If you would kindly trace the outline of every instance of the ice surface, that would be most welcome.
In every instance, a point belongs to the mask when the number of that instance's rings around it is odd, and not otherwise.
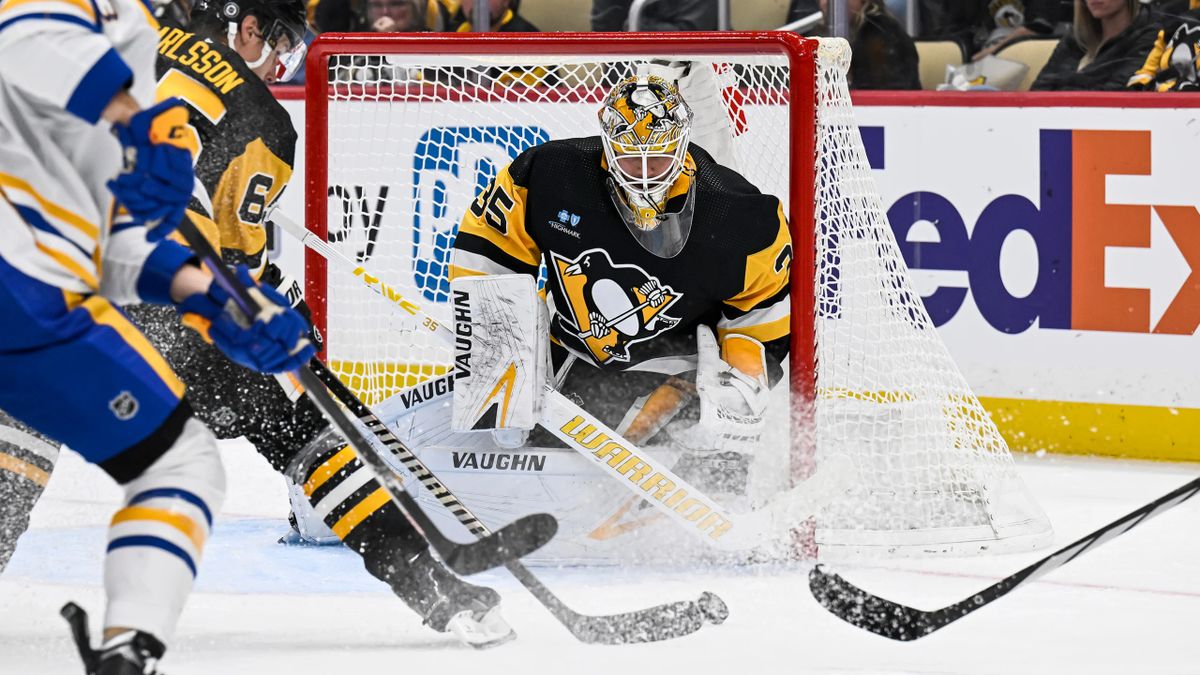
[[[711,570],[536,569],[549,586],[577,610],[595,613],[626,611],[714,591],[728,601],[731,619],[675,642],[627,647],[590,647],[579,644],[509,577],[498,571],[474,577],[502,592],[506,617],[521,635],[516,642],[480,653],[422,627],[416,616],[362,570],[356,557],[338,548],[309,549],[276,545],[287,505],[281,479],[243,442],[222,445],[230,477],[229,497],[206,551],[197,586],[162,668],[171,675],[392,673],[410,675],[426,673],[505,675],[642,673],[767,675],[777,673],[1200,673],[1200,649],[1194,635],[1200,610],[1200,540],[1195,536],[1200,500],[1177,508],[933,636],[911,644],[894,643],[847,626],[816,605],[806,589],[806,566]],[[96,631],[102,610],[101,567],[105,526],[121,494],[101,472],[66,453],[0,585],[0,674],[79,674],[84,672],[56,609],[69,599],[91,610]],[[1018,457],[1018,470],[1055,524],[1058,547],[1191,479],[1200,466],[1046,457]],[[1045,552],[988,558],[901,562],[838,568],[850,581],[890,598],[928,609],[955,601],[1036,559]]]

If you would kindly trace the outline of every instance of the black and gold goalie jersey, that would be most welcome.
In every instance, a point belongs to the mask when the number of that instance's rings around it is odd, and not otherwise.
[[[693,144],[689,149],[686,170],[668,194],[667,210],[674,210],[687,195],[689,181],[695,181],[693,225],[683,250],[673,258],[661,258],[644,249],[630,233],[608,194],[600,137],[552,141],[527,150],[504,168],[468,209],[456,238],[451,277],[486,274],[524,273],[537,276],[541,264],[546,265],[553,340],[603,370],[636,369],[672,374],[694,370],[695,330],[699,322],[715,328],[720,339],[733,332],[750,336],[766,345],[772,383],[780,376],[779,362],[787,352],[790,323],[789,280],[792,251],[789,230],[779,199],[762,193],[736,172],[716,163],[707,152]]]
[[[297,136],[289,116],[261,79],[253,73],[233,50],[175,26],[162,26],[159,35],[157,98],[180,97],[190,108],[189,143],[196,159],[196,174],[207,193],[210,204],[194,198],[192,210],[206,213],[216,225],[197,219],[207,238],[220,250],[227,264],[246,264],[257,277],[265,262],[266,235],[263,219],[292,176]]]

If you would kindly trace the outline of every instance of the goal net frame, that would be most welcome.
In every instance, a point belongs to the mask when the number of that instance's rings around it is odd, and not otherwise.
[[[388,97],[420,96],[436,83],[419,81],[385,85],[338,82],[330,79],[330,57],[367,56],[500,58],[515,54],[534,54],[539,59],[594,57],[678,58],[741,57],[760,55],[786,59],[788,67],[787,96],[787,213],[794,241],[791,272],[790,441],[788,464],[792,481],[803,480],[815,470],[817,459],[819,316],[821,268],[818,223],[821,161],[818,152],[818,120],[821,77],[818,52],[832,44],[829,40],[802,38],[790,32],[730,32],[714,33],[542,33],[520,34],[324,34],[310,46],[306,71],[305,192],[307,228],[327,242],[329,235],[330,106],[335,89],[368,97],[384,86]],[[839,555],[884,554],[919,555],[964,554],[1036,548],[1049,542],[1049,528],[1032,521],[1045,518],[1035,504],[1027,520],[1019,508],[1018,527],[1006,534],[992,524],[997,539],[1016,542],[1003,546],[960,527],[965,541],[927,543],[920,532],[900,531],[895,542],[879,542],[851,531]],[[328,263],[315,251],[307,250],[305,279],[306,295],[316,329],[328,337]],[[978,420],[984,413],[951,361],[950,368],[972,401],[962,402],[955,388],[939,406],[972,405],[970,427],[989,426],[999,440],[990,419]],[[910,290],[900,289],[904,300],[917,305],[904,310],[921,315],[933,331],[922,303]],[[842,393],[833,396],[852,400],[846,404],[879,403],[877,392],[846,396]],[[810,545],[814,539],[811,521],[801,543]],[[855,137],[847,153],[861,152],[861,142]],[[939,340],[937,359],[950,360]],[[595,135],[599,127],[580,130],[580,135]],[[504,100],[506,93],[491,92],[486,95]],[[907,274],[902,258],[898,260],[899,274]],[[991,500],[984,498],[979,509],[990,509]],[[949,482],[956,482],[959,476],[948,470]],[[804,553],[815,556],[816,549],[808,546]],[[944,435],[972,433],[956,430]],[[844,71],[840,83],[844,91]]]

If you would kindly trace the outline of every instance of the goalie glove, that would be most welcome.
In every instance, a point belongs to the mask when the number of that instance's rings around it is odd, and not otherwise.
[[[755,443],[759,440],[765,425],[765,417],[770,391],[766,378],[765,350],[761,343],[749,337],[735,334],[727,337],[721,351],[710,328],[702,325],[697,328],[698,361],[696,383],[700,406],[700,419],[696,429],[707,446],[715,450],[734,449]]]

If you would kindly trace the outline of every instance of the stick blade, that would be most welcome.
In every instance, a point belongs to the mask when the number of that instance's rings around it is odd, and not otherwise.
[[[826,610],[850,624],[881,636],[898,641],[912,641],[925,636],[945,625],[937,621],[938,612],[927,612],[902,605],[869,593],[852,584],[833,572],[826,572],[821,565],[816,565],[809,574],[809,586],[813,596]]]
[[[568,627],[576,638],[587,644],[621,645],[658,642],[680,638],[699,631],[706,623],[721,624],[729,613],[724,601],[712,593],[705,591],[697,601],[681,601],[669,603],[634,612],[605,616],[582,616]]]
[[[467,576],[500,566],[529,554],[549,542],[557,532],[558,521],[550,514],[540,513],[525,516],[474,542],[457,545],[452,554],[445,559],[447,566],[457,574]]]

